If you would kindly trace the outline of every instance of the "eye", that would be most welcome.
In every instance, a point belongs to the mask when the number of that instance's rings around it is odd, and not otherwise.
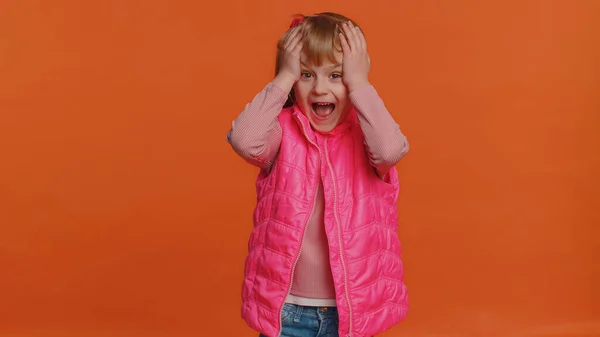
[[[342,78],[342,74],[339,73],[335,73],[331,75],[331,78],[336,79]]]
[[[312,74],[311,74],[307,72],[302,72],[301,75],[301,77],[305,78],[309,78],[312,77]]]

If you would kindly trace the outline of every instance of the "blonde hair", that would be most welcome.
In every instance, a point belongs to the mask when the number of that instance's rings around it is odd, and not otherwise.
[[[298,15],[296,16],[304,20],[300,23],[303,45],[302,51],[305,55],[309,63],[319,66],[326,60],[333,63],[337,62],[336,57],[336,53],[341,53],[342,49],[339,34],[346,35],[340,25],[349,21],[356,26],[358,26],[354,21],[340,14],[329,12],[324,12],[308,16]],[[278,40],[275,70],[275,74],[278,74],[281,66],[281,62],[284,52],[283,47],[290,33],[291,28]],[[293,88],[284,107],[292,106],[295,99]]]

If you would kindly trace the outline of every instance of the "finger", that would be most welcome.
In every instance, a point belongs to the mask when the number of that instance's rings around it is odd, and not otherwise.
[[[350,29],[352,32],[352,37],[357,50],[363,50],[362,42],[361,41],[358,33],[358,27],[356,27],[353,23],[349,22],[348,24],[349,24]]]
[[[294,46],[292,50],[292,54],[296,55],[300,55],[300,53],[303,48],[303,45],[305,44],[299,42]]]
[[[352,32],[351,32],[347,22],[344,22],[342,25],[342,29],[344,32],[344,39],[348,48],[349,52],[350,51],[354,48],[354,44],[352,42]]]
[[[353,34],[352,30],[349,25],[347,21],[346,23],[342,24],[343,29],[345,34],[345,38],[348,46],[349,51],[351,51],[355,49],[356,47],[354,40]]]
[[[292,44],[292,42],[299,34],[300,29],[299,31],[300,26],[297,26],[293,28],[287,37],[285,42],[283,48],[287,50]]]
[[[300,28],[301,27],[297,26],[293,28],[292,29],[286,40],[284,45],[284,49],[288,50],[293,44],[294,46],[294,40],[297,40],[298,36],[299,34],[300,36]]]
[[[298,45],[302,45],[302,34],[297,34],[290,42],[290,43],[287,49],[285,49],[291,51],[295,50]]]
[[[339,32],[340,43],[341,41],[342,49],[343,53],[345,54],[349,52],[350,52],[350,47],[344,34],[340,33]]]
[[[363,48],[366,52],[367,48],[367,44],[366,39],[361,29],[359,27],[358,29],[358,34],[362,43]]]

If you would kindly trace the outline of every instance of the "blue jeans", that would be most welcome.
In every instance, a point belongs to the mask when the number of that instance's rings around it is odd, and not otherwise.
[[[282,330],[281,337],[338,337],[338,319],[337,308],[333,307],[312,307],[300,306],[286,303],[283,308],[282,317]],[[259,337],[267,337],[261,334]]]

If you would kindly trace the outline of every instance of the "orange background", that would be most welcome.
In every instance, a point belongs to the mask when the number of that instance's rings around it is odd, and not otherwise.
[[[347,14],[364,27],[373,64],[371,79],[411,142],[411,153],[401,162],[400,231],[412,308],[406,321],[384,335],[391,336],[600,336],[599,255],[600,239],[600,1],[331,1],[326,6],[320,1],[148,1],[2,0],[0,8],[0,336],[256,336],[240,318],[240,288],[247,242],[251,227],[256,169],[242,162],[224,140],[233,119],[273,75],[275,44],[294,14],[332,10]]]

